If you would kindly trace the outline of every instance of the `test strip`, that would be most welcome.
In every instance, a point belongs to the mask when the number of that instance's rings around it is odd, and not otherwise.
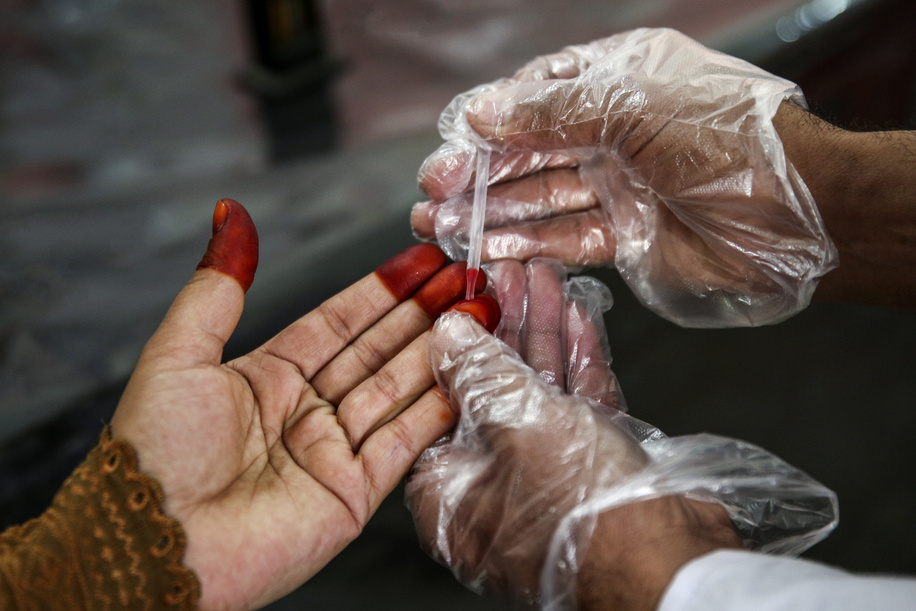
[[[477,148],[476,175],[473,199],[471,222],[469,232],[466,299],[472,299],[474,295],[474,290],[479,272],[482,245],[482,241],[490,166],[490,157],[491,153],[489,149]]]

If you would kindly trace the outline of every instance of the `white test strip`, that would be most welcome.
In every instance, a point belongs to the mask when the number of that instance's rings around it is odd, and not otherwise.
[[[466,299],[474,298],[474,288],[479,273],[482,243],[490,165],[490,157],[491,153],[489,149],[477,148],[476,173],[469,238],[467,269],[467,280]]]

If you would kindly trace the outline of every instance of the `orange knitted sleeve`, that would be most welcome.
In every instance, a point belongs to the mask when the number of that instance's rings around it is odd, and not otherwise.
[[[138,471],[137,454],[130,444],[112,438],[107,427],[98,444],[65,482],[44,514],[22,525],[12,527],[0,534],[0,607],[14,609],[194,609],[200,596],[200,585],[195,573],[181,564],[187,540],[180,524],[162,512],[163,495],[158,482]]]

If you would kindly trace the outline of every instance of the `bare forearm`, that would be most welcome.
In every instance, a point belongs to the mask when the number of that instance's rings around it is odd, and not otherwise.
[[[916,132],[850,132],[834,127],[795,105],[784,103],[774,121],[789,157],[810,189],[829,232],[840,252],[840,266],[823,278],[816,293],[818,299],[861,303],[916,310]]]

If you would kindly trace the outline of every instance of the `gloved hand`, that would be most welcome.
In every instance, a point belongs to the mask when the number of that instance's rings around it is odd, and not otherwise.
[[[512,350],[463,313],[445,313],[436,324],[429,340],[430,359],[440,387],[461,414],[455,432],[426,451],[415,465],[406,492],[423,547],[471,589],[496,591],[545,608],[570,608],[591,598],[612,595],[621,600],[640,596],[659,597],[678,568],[692,558],[720,547],[738,547],[797,554],[828,534],[836,522],[836,496],[809,477],[762,450],[741,442],[705,435],[669,439],[653,427],[620,412],[597,409],[594,404],[545,381]]]
[[[777,113],[803,113],[804,98],[795,85],[730,56],[715,52],[670,29],[639,29],[535,59],[510,79],[478,87],[455,98],[442,114],[438,128],[447,142],[426,160],[419,173],[420,186],[432,200],[416,205],[411,220],[417,237],[437,240],[452,257],[460,257],[467,244],[460,231],[468,217],[476,147],[493,149],[483,259],[555,257],[572,266],[613,264],[645,306],[679,325],[700,327],[749,326],[779,322],[807,306],[820,277],[836,266],[836,252],[809,191],[785,154],[772,120]]]

